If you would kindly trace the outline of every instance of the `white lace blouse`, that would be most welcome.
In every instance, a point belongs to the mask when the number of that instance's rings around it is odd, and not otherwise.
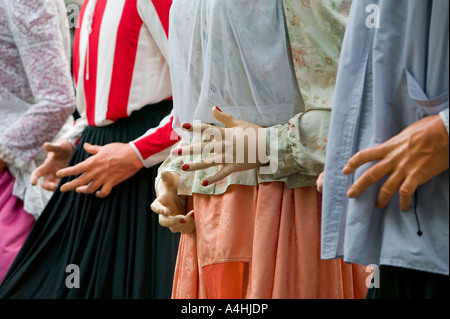
[[[65,8],[62,0],[1,0],[0,5],[0,159],[7,163],[8,167],[16,180],[13,194],[24,201],[25,210],[38,217],[49,194],[42,192],[40,187],[31,187],[29,183],[30,174],[36,166],[36,161],[44,142],[52,141],[70,117],[75,107],[74,91],[70,71],[70,37]]]

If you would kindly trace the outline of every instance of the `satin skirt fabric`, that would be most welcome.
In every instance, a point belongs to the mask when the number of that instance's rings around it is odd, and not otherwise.
[[[57,299],[71,298],[104,299],[142,299],[146,298],[167,299],[171,297],[171,287],[179,237],[159,225],[158,216],[150,210],[150,206],[155,197],[154,183],[158,167],[140,170],[135,176],[115,187],[110,195],[103,200],[91,195],[78,194],[74,191],[66,193],[56,192],[32,230],[0,288],[0,298],[34,298]],[[129,142],[144,134],[149,128],[157,126],[162,118],[170,112],[171,106],[169,102],[147,107],[107,127],[100,128],[88,127],[79,143],[71,160],[71,166],[83,161],[90,155],[82,149],[85,141],[98,146],[114,142]],[[61,184],[75,178],[62,179]]]
[[[257,186],[232,185],[224,195],[214,196],[195,194],[193,198],[193,207],[195,211],[196,233],[181,236],[172,297],[178,299],[243,299],[362,299],[366,297],[367,289],[367,279],[370,284],[370,275],[363,266],[347,264],[340,260],[320,260],[321,202],[321,197],[314,186],[288,190],[283,183],[268,183]]]
[[[23,209],[23,202],[18,198],[12,195],[15,179],[7,169],[2,173],[0,175],[0,283],[1,283],[11,265],[27,237],[31,229],[35,222],[35,218]]]

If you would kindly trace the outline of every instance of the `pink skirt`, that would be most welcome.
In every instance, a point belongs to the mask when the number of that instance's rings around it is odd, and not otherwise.
[[[321,196],[314,187],[305,187],[292,190],[285,187],[283,183],[269,183],[256,186],[231,186],[224,195],[212,196],[195,194],[192,199],[195,212],[196,232],[188,235],[183,235],[181,239],[175,273],[172,297],[176,299],[239,299],[243,298],[256,299],[356,299],[365,298],[367,291],[366,282],[370,275],[363,266],[347,264],[340,260],[320,260]]]
[[[35,218],[23,210],[23,202],[16,197],[12,195],[14,183],[14,178],[7,169],[2,173],[0,175],[0,283],[1,283],[11,265],[35,222]]]

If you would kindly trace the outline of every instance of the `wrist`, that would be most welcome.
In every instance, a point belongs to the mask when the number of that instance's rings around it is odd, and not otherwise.
[[[140,168],[146,167],[145,161],[142,156],[140,152],[136,146],[133,142],[129,142],[128,145],[130,145],[132,150],[135,155],[135,157],[139,163],[136,162],[136,167],[139,166],[140,166]]]
[[[447,107],[447,109],[443,111],[439,114],[441,118],[442,122],[446,129],[448,135],[449,133],[449,110]]]

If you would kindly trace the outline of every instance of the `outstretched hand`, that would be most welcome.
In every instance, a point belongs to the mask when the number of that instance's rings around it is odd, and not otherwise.
[[[46,159],[43,164],[38,167],[31,175],[31,185],[37,185],[39,178],[43,177],[43,181],[41,187],[49,191],[55,191],[59,183],[60,178],[56,176],[56,172],[61,169],[66,168],[69,163],[71,157],[73,153],[73,147],[70,142],[66,139],[60,139],[53,143],[45,143],[43,146],[44,150],[48,153]]]
[[[379,161],[365,172],[349,189],[347,194],[351,199],[359,196],[370,186],[390,174],[380,191],[376,207],[382,208],[386,207],[394,195],[399,191],[400,199],[400,210],[405,211],[411,207],[412,197],[419,186],[426,183],[438,175],[449,169],[449,135],[439,115],[424,118],[408,127],[398,135],[380,145],[361,151],[351,158],[343,170],[344,174],[349,175],[354,173],[356,169],[366,163]]]
[[[216,119],[227,126],[227,128],[220,128],[215,126],[204,124],[184,124],[183,128],[190,132],[198,132],[211,137],[213,141],[201,144],[187,146],[173,151],[173,155],[202,155],[202,160],[191,163],[186,163],[183,167],[183,171],[196,171],[216,166],[220,166],[218,172],[202,181],[203,186],[211,185],[225,178],[235,172],[245,171],[265,165],[269,162],[266,153],[266,144],[264,130],[263,128],[245,121],[235,119],[233,116],[222,111],[217,107],[213,107],[212,112]]]
[[[91,156],[84,161],[72,167],[68,167],[60,170],[55,174],[59,178],[80,175],[79,177],[61,186],[61,192],[66,192],[74,190],[79,193],[88,194],[94,194],[100,198],[104,198],[108,196],[114,187],[136,174],[140,169],[144,167],[138,156],[130,144],[122,143],[113,143],[102,146],[92,145],[85,142],[84,148]]]

